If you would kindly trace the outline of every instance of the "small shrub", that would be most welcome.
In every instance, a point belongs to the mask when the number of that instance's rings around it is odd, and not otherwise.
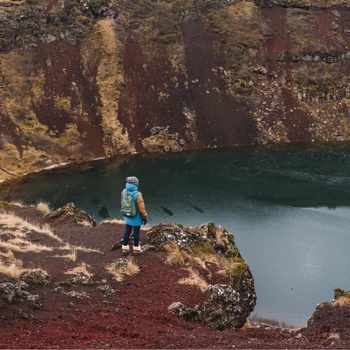
[[[113,261],[112,263],[105,267],[106,271],[111,275],[112,275],[114,280],[119,281],[117,282],[123,281],[124,277],[124,275],[128,275],[129,276],[136,274],[140,271],[139,267],[136,265],[132,259],[125,259],[121,258]]]
[[[84,276],[88,277],[86,278],[91,278],[93,275],[93,273],[89,272],[89,270],[90,266],[87,264],[83,262],[76,267],[67,271],[67,272],[64,273],[71,275]]]
[[[36,206],[37,209],[41,212],[46,215],[47,214],[50,212],[49,204],[46,202],[39,202]]]
[[[174,242],[170,242],[165,245],[164,244],[164,248],[168,253],[168,254],[166,258],[166,263],[170,265],[184,265],[189,259],[189,257],[187,253],[179,249],[178,245]]]

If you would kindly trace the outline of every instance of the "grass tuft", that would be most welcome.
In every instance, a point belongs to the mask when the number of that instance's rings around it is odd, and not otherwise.
[[[125,275],[131,276],[132,275],[137,274],[140,270],[138,266],[135,263],[133,259],[129,257],[128,259],[124,259],[122,258],[114,260],[112,263],[105,267],[106,271],[111,275],[112,275],[113,279],[119,282],[123,281]]]
[[[49,203],[45,202],[39,202],[36,206],[37,209],[45,215],[48,215],[46,214],[50,213],[50,210]]]
[[[184,278],[182,278],[177,282],[180,284],[195,286],[199,288],[203,293],[207,291],[208,287],[208,283],[200,276],[198,271],[193,269],[192,267],[189,267],[185,269],[189,272],[189,276]]]
[[[89,270],[90,266],[84,262],[81,262],[78,266],[65,272],[65,274],[74,275],[81,275],[85,276],[89,278],[93,277],[93,272],[92,274]]]
[[[11,212],[0,212],[0,273],[10,277],[17,278],[23,273],[33,271],[33,269],[24,268],[22,261],[15,258],[15,253],[34,253],[49,252],[55,249],[69,252],[65,255],[60,257],[76,262],[78,252],[95,252],[100,253],[99,250],[88,248],[81,246],[76,246],[65,242],[59,237],[53,233],[49,225],[45,224],[41,226],[31,223],[17,216]],[[54,247],[33,243],[30,238],[35,234],[35,238],[39,234],[49,237],[60,244],[58,247]],[[44,203],[39,203],[38,205],[44,213],[48,210],[48,205]],[[83,269],[83,265],[80,265],[75,269],[83,271],[85,274],[90,275],[87,268]]]
[[[179,249],[178,245],[177,244],[173,242],[168,242],[164,247],[164,248],[168,253],[167,257],[166,258],[166,263],[170,265],[183,265],[188,261],[190,257],[189,256],[185,251]]]

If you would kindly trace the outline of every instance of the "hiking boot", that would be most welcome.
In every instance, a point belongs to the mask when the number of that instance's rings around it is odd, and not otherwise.
[[[146,249],[145,248],[141,248],[141,246],[134,246],[133,249],[133,255],[136,256],[144,254],[146,251]]]
[[[130,251],[130,249],[128,245],[124,246],[123,244],[122,247],[122,255],[125,256],[129,255]]]

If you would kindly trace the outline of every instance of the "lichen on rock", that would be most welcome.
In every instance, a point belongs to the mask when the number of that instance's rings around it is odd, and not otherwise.
[[[75,222],[81,224],[87,224],[91,226],[96,226],[96,221],[89,215],[75,206],[74,203],[69,203],[64,206],[56,210],[49,213],[49,214],[45,215],[45,219],[48,220],[58,220],[62,222],[63,220],[63,222],[67,220]]]
[[[192,308],[185,305],[180,301],[175,301],[168,308],[169,312],[176,314],[180,317],[207,325],[210,328],[221,330],[233,328],[239,328],[243,326],[247,318],[254,309],[256,302],[256,296],[253,276],[235,244],[233,235],[223,228],[211,222],[193,228],[174,223],[166,224],[161,223],[154,226],[147,232],[148,244],[149,249],[164,250],[170,254],[167,258],[168,263],[174,264],[178,263],[188,266],[200,266],[205,269],[208,264],[213,265],[227,277],[227,284],[208,284],[206,292],[210,295],[206,301]],[[203,276],[197,276],[197,279],[206,282]]]
[[[27,283],[46,285],[50,284],[51,280],[51,276],[45,271],[41,269],[37,269],[28,271],[23,272],[20,276],[20,279]]]
[[[5,300],[9,303],[15,303],[19,301],[22,302],[26,302],[31,308],[36,309],[41,309],[41,304],[38,295],[34,295],[25,290],[30,286],[25,282],[20,280],[16,283],[5,282],[0,284],[0,296],[2,295]]]

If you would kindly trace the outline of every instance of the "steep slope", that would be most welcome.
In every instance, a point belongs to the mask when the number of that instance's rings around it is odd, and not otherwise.
[[[247,304],[244,296],[253,301],[255,296],[245,294],[252,291],[252,276],[242,260],[232,261],[232,253],[237,256],[238,251],[225,250],[225,237],[230,238],[222,227],[212,239],[214,247],[206,245],[189,252],[185,246],[197,236],[198,228],[187,228],[175,223],[156,225],[148,231],[142,230],[141,244],[148,244],[149,250],[142,256],[122,258],[120,249],[110,251],[111,243],[123,237],[123,225],[117,222],[106,222],[97,226],[81,225],[83,216],[57,215],[60,210],[43,215],[49,209],[42,203],[37,207],[22,207],[2,202],[0,206],[1,251],[0,268],[0,348],[6,349],[61,348],[68,349],[93,348],[134,349],[218,349],[329,349],[348,349],[350,345],[349,316],[350,309],[349,302],[350,293],[340,289],[335,290],[335,303],[321,303],[309,321],[307,328],[295,329],[284,329],[266,324],[252,325],[248,323],[242,328],[218,329],[205,322],[189,317],[180,317],[172,312],[174,303],[179,301],[191,309],[201,304],[201,314],[210,316],[211,325],[221,320],[222,315],[229,314],[234,303],[222,304],[222,295],[217,298],[218,304],[211,305],[207,284],[219,286],[221,291],[226,284],[234,282],[236,291],[241,291],[240,303]],[[177,242],[169,246],[164,240]],[[174,249],[180,242],[182,249]],[[204,234],[207,225],[201,225]],[[213,254],[212,248],[222,256]],[[224,326],[232,326],[225,321]]]
[[[0,0],[0,181],[31,171],[66,162],[75,162],[127,153],[142,152],[177,152],[187,149],[198,149],[281,142],[348,141],[350,117],[348,108],[349,90],[350,1],[293,0],[219,1],[198,0],[191,2],[180,0],[152,1],[97,0],[81,2],[76,0],[56,1],[13,1]]]

